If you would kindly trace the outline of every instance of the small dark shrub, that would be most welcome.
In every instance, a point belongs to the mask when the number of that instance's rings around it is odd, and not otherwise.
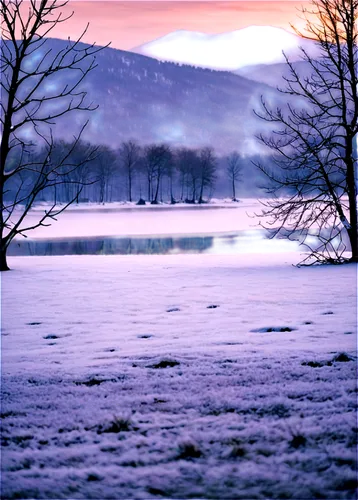
[[[87,477],[87,481],[91,482],[92,481],[100,481],[102,479],[98,474],[94,473],[89,473]]]
[[[97,432],[98,434],[107,433],[114,433],[127,432],[133,429],[133,426],[131,421],[130,418],[114,416],[113,420],[104,424],[100,424],[97,428]]]
[[[191,442],[185,442],[180,444],[178,448],[179,448],[177,456],[177,459],[182,459],[184,460],[189,459],[198,458],[202,456],[202,453],[196,444]]]
[[[159,362],[152,365],[149,365],[148,368],[161,369],[172,367],[180,365],[180,362],[179,362],[175,360],[163,360]]]
[[[243,447],[235,445],[234,445],[231,451],[229,456],[232,458],[241,458],[245,456],[246,455],[246,451]]]
[[[300,434],[297,434],[293,436],[289,444],[290,444],[290,446],[296,449],[297,449],[306,445],[307,440],[304,436]]]
[[[333,358],[333,360],[331,361],[338,362],[348,362],[353,361],[353,358],[347,354],[343,352],[338,354]]]

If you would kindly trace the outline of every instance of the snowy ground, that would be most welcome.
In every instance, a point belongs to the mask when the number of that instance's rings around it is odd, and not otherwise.
[[[357,266],[293,268],[301,258],[297,252],[282,254],[127,256],[18,257],[8,259],[12,271],[2,277],[2,499],[26,498],[143,499],[165,498],[238,499],[296,498],[356,499],[357,375]]]

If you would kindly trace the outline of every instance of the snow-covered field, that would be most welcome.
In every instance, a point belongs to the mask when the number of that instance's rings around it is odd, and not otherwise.
[[[301,259],[297,252],[284,254],[121,256],[10,257],[11,272],[2,275],[2,499],[19,498],[146,499],[159,498],[242,499],[291,498],[300,499],[323,498],[331,499],[356,498],[357,308],[357,266],[299,268],[291,266]]]

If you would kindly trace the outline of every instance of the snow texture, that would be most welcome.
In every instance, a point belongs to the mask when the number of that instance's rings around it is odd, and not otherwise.
[[[13,270],[3,276],[2,330],[2,498],[72,498],[95,499],[208,498],[223,499],[300,498],[355,498],[356,470],[356,266],[302,268],[291,267],[298,253],[285,255],[253,256],[145,256],[17,257],[9,259]]]

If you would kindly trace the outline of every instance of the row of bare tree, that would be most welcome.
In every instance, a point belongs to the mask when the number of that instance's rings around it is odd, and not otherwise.
[[[161,200],[169,201],[173,204],[180,200],[189,203],[203,203],[205,197],[210,198],[214,191],[218,168],[218,159],[212,147],[204,147],[198,150],[183,148],[174,149],[166,144],[153,144],[142,147],[135,140],[123,141],[118,149],[113,149],[107,146],[94,146],[81,140],[69,143],[62,140],[53,142],[50,153],[47,147],[38,151],[30,148],[21,157],[19,151],[10,156],[9,165],[16,169],[19,163],[32,167],[14,176],[5,196],[5,205],[24,205],[30,194],[29,189],[37,183],[39,191],[37,201],[45,201],[57,203],[67,203],[72,200],[97,202],[101,203],[125,199],[129,201],[138,200],[158,204]],[[231,190],[232,199],[236,199],[236,185],[240,178],[243,159],[237,152],[233,152],[224,159],[220,159],[220,163],[224,162],[228,185]],[[61,178],[54,177],[54,165],[61,165]]]

